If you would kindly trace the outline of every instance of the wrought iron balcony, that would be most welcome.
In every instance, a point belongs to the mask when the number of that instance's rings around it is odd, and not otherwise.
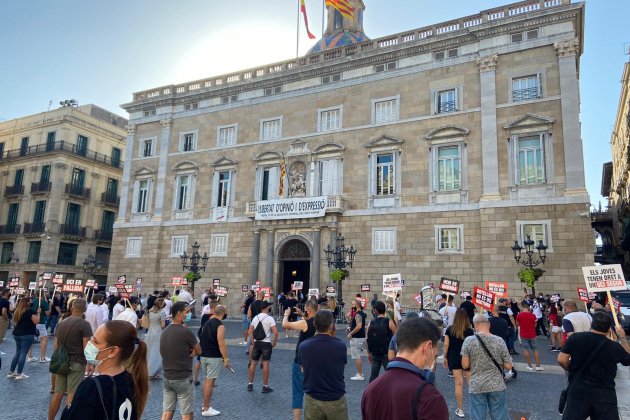
[[[69,143],[62,140],[54,142],[54,144],[43,144],[35,145],[24,148],[9,150],[0,153],[0,159],[5,160],[12,160],[27,156],[34,156],[53,153],[65,153],[75,155],[88,160],[118,168],[121,168],[121,159],[112,159],[111,156],[91,150],[82,148],[78,148],[76,144]]]
[[[45,232],[46,224],[44,223],[25,223],[23,232],[25,235],[28,234],[41,234]]]
[[[17,224],[14,224],[10,225],[0,225],[0,236],[15,236],[20,234],[21,229],[21,225]]]
[[[41,182],[39,183],[31,183],[31,191],[30,189],[31,194],[43,194],[51,191],[51,182]]]
[[[4,196],[6,197],[10,197],[23,195],[24,191],[24,186],[22,185],[12,185],[14,186],[9,186],[5,187],[5,192]]]
[[[516,90],[513,91],[513,102],[517,102],[524,101],[540,99],[540,96],[538,87],[529,88]]]
[[[454,112],[458,111],[457,106],[457,102],[455,101],[445,101],[439,103],[438,113],[443,113]]]
[[[118,196],[114,194],[102,193],[101,197],[101,201],[104,205],[115,206],[113,207],[118,207],[120,203],[120,196]]]
[[[62,224],[61,226],[60,224],[60,232],[62,235],[79,238],[85,238],[86,236],[86,227],[75,226],[75,225]]]
[[[113,237],[113,231],[111,230],[96,230],[95,232],[94,239],[100,241],[102,241],[111,242]]]
[[[91,189],[80,186],[71,184],[66,184],[65,191],[65,193],[73,196],[88,199],[91,197]]]

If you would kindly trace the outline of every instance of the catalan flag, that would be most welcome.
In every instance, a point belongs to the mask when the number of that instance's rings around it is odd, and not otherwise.
[[[286,169],[286,162],[284,156],[282,158],[280,169],[279,190],[278,195],[279,193],[279,197],[284,197],[284,178],[285,178],[287,174]]]
[[[343,16],[354,20],[354,8],[350,4],[348,0],[326,0],[325,2],[326,6],[331,6],[336,10]]]
[[[306,9],[305,0],[300,0],[300,9],[304,19],[305,27],[307,33],[309,38],[311,39],[315,39],[317,37],[310,32],[309,27],[307,13]]]

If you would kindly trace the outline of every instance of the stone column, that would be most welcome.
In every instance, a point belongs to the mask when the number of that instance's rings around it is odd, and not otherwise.
[[[559,62],[559,70],[561,99],[564,158],[565,163],[566,195],[586,195],[585,183],[583,149],[581,135],[581,126],[579,118],[580,108],[579,83],[577,71],[577,55],[579,51],[579,39],[575,38],[570,40],[554,43]]]
[[[130,178],[133,155],[135,148],[134,144],[136,129],[136,125],[131,124],[127,126],[127,139],[125,149],[125,159],[121,184],[120,203],[116,223],[124,223],[126,220],[127,209],[130,196]]]
[[[481,199],[483,201],[500,200],[499,185],[498,156],[496,108],[496,67],[498,60],[498,55],[494,55],[482,57],[476,60],[480,73],[481,118],[482,140],[482,171],[483,193]]]
[[[321,232],[318,228],[318,230],[314,231],[313,238],[313,243],[311,259],[311,276],[310,288],[319,288],[320,280],[320,267],[321,263],[320,259],[321,251]]]
[[[262,282],[263,285],[267,287],[272,287],[273,281],[274,252],[275,235],[273,230],[267,230],[267,249],[266,260],[265,277]]]
[[[168,158],[170,134],[173,121],[173,118],[167,118],[160,121],[162,128],[160,143],[159,168],[158,171],[157,184],[155,200],[155,206],[153,214],[153,220],[163,220],[164,204]]]
[[[251,265],[250,284],[254,284],[258,280],[258,276],[260,256],[260,231],[254,231],[253,246],[253,250],[252,254]]]

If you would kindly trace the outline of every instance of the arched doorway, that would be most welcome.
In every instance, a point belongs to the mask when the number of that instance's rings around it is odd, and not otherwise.
[[[288,292],[291,290],[292,282],[299,281],[303,282],[303,291],[306,295],[308,291],[310,281],[310,251],[308,245],[299,239],[291,239],[283,245],[279,253],[280,270],[279,291]]]

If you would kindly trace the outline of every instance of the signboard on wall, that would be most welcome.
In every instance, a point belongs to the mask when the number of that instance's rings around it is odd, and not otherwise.
[[[324,216],[327,208],[327,196],[320,196],[318,197],[303,197],[261,201],[257,202],[255,220],[280,220],[306,218],[315,218]]]

